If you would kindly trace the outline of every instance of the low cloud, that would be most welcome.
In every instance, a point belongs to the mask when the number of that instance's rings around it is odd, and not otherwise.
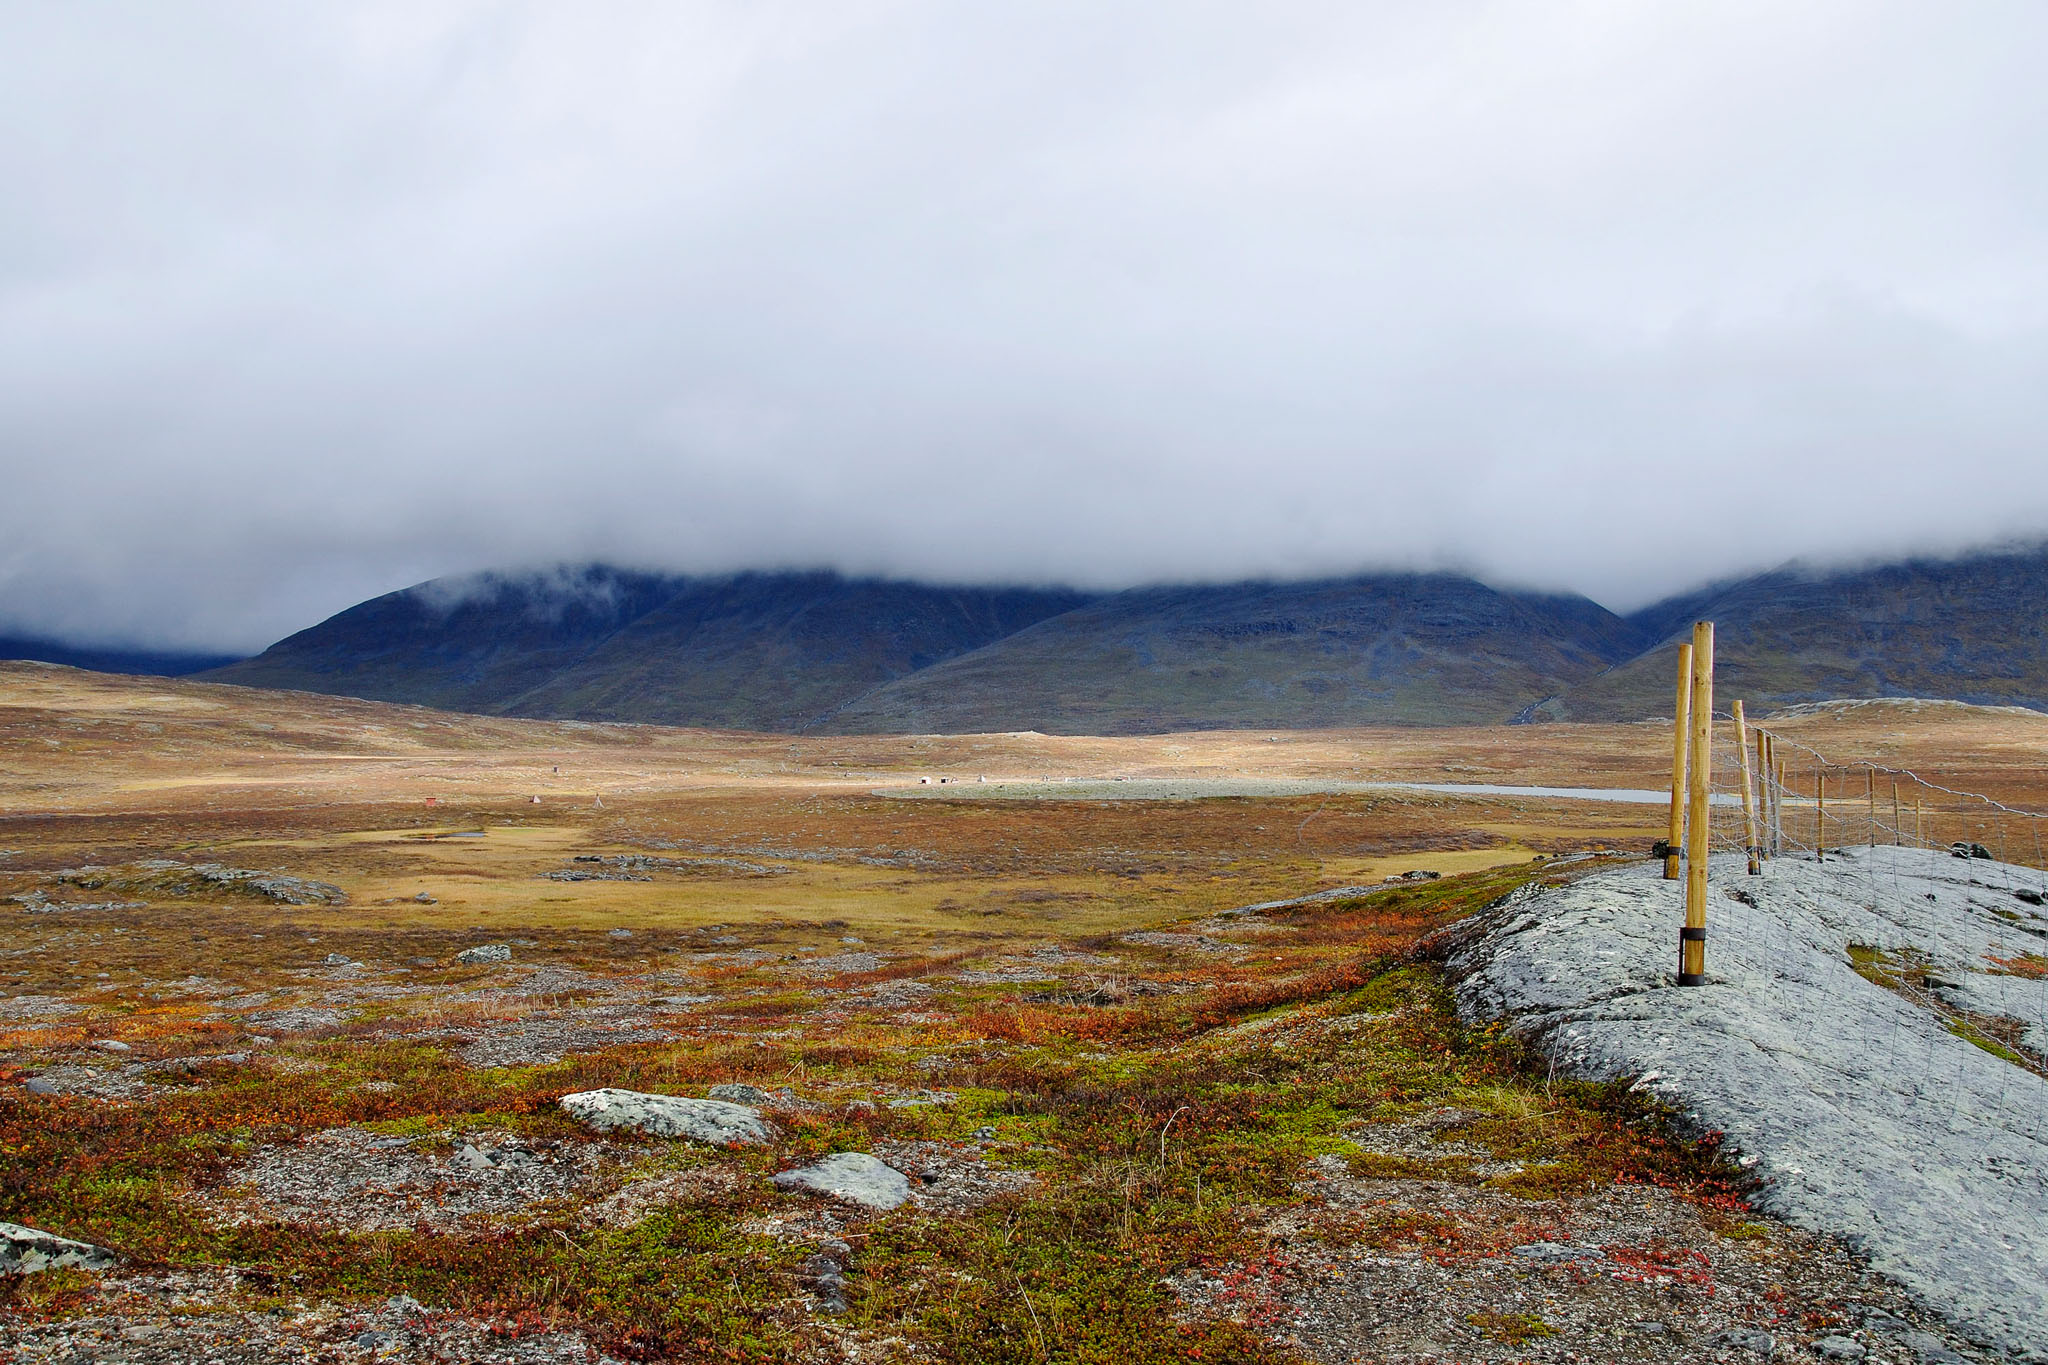
[[[438,574],[598,559],[681,572],[804,565],[971,581],[1127,583],[1447,566],[1629,607],[1706,579],[1786,561],[1938,551],[2048,530],[2039,441],[2048,424],[2048,98],[2030,59],[2048,38],[2048,10],[2014,1],[1955,16],[1906,3],[1678,4],[1101,5],[739,4],[16,7],[0,17],[0,503],[0,627],[100,640],[253,649],[364,597]]]

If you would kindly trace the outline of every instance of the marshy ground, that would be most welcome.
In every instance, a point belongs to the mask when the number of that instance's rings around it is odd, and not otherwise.
[[[1381,780],[1657,787],[1668,743],[1658,725],[1096,739],[1035,736],[814,739],[481,719],[399,707],[0,665],[0,1218],[113,1248],[119,1266],[0,1280],[0,1359],[1053,1361],[1733,1360],[1861,1333],[1868,1359],[1916,1357],[1862,1324],[1919,1312],[1839,1248],[1754,1214],[1712,1146],[1680,1139],[1641,1095],[1557,1080],[1498,1033],[1459,1024],[1427,937],[1527,881],[1569,879],[1661,834],[1655,808],[1390,790],[1175,800],[978,800],[975,779]],[[1892,707],[1794,721],[1811,744],[1928,763],[1979,789],[2028,796],[2048,718]],[[565,1092],[611,1087],[697,1096],[731,1083],[754,1086],[777,1140],[731,1150],[586,1131],[555,1104]],[[775,1188],[773,1173],[834,1151],[869,1152],[912,1178],[909,1203],[880,1213]],[[1413,871],[1442,876],[1248,915],[1225,912]],[[908,802],[894,792],[942,774],[960,789]]]

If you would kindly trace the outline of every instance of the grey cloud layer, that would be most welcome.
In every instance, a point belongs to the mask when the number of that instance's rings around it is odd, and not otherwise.
[[[928,576],[1090,584],[1448,563],[1518,583],[1574,587],[1621,607],[1711,576],[1788,559],[1935,549],[2047,529],[2048,99],[2036,74],[2048,13],[2029,0],[1950,10],[1918,3],[826,4],[408,4],[0,6],[0,611],[0,625],[160,643],[254,647],[364,596],[439,572],[594,556],[685,571],[800,563]]]

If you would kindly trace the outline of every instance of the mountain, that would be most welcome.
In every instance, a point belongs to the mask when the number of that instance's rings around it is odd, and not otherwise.
[[[1742,698],[1753,713],[1780,705],[1847,697],[1912,696],[2048,709],[2048,546],[1943,560],[1923,559],[1830,572],[1794,565],[1687,594],[1634,613],[1629,620],[1656,642],[1640,656],[1572,688],[1544,710],[1558,719],[1631,719],[1671,715],[1675,648],[1698,618],[1716,621],[1716,700]]]
[[[887,683],[838,710],[827,725],[843,732],[954,732],[1032,729],[1053,733],[1144,733],[1181,729],[1499,723],[1637,653],[1645,642],[1635,626],[1582,597],[1505,592],[1458,576],[1403,574],[1298,582],[1142,588],[1106,597],[956,658]]]
[[[229,654],[158,651],[74,646],[43,638],[0,635],[0,660],[32,660],[100,672],[170,677],[186,676],[232,663],[241,656]]]
[[[532,574],[490,574],[429,582],[360,604],[274,645],[259,656],[206,674],[207,680],[416,703],[479,713],[775,730],[798,730],[879,684],[978,647],[1091,599],[1066,590],[942,587],[815,573],[752,573],[706,578],[663,576],[592,565]]]

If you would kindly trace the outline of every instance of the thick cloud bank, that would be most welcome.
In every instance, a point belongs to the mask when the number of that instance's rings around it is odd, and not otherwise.
[[[589,557],[681,571],[798,564],[944,578],[1086,584],[1453,564],[1511,583],[1577,588],[1621,608],[1712,576],[1797,556],[1891,554],[2048,529],[2041,445],[2048,415],[2048,85],[2038,79],[2048,14],[2035,0],[1989,0],[1968,13],[1904,1],[1264,4],[891,2],[150,4],[0,7],[0,628],[167,644],[252,648],[369,594],[445,571]]]

